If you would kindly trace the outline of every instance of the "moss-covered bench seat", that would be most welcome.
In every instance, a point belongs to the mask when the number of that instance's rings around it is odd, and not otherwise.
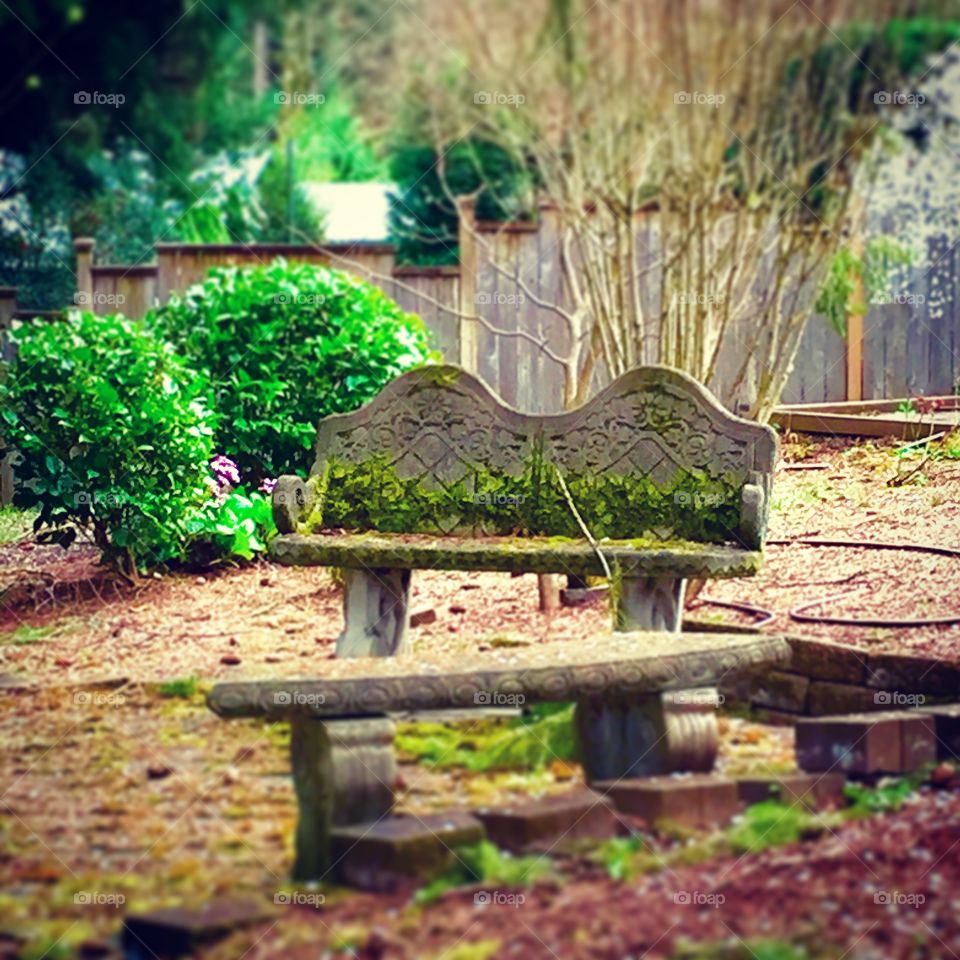
[[[271,553],[274,559],[287,565],[320,565],[340,567],[493,571],[573,574],[579,576],[604,576],[605,570],[597,550],[588,541],[551,537],[466,537],[384,533],[325,533],[318,535],[291,534],[276,539]],[[758,572],[763,553],[731,544],[705,543],[678,540],[666,541],[636,538],[627,540],[604,540],[597,544],[609,566],[618,570],[621,577],[742,577]]]
[[[209,707],[223,718],[261,718],[292,723],[291,757],[299,811],[294,874],[300,880],[322,879],[331,868],[331,833],[334,827],[377,821],[393,809],[396,772],[391,712],[484,707],[492,703],[576,702],[575,721],[580,755],[588,781],[671,771],[711,769],[716,751],[716,725],[711,723],[717,682],[731,673],[789,659],[789,645],[778,637],[711,634],[672,635],[661,633],[616,633],[583,641],[495,649],[483,652],[332,660],[321,663],[322,676],[309,679],[219,683],[209,695]],[[632,730],[630,738],[616,735],[623,728]]]
[[[278,533],[269,546],[273,558],[287,564],[330,564],[344,569],[345,627],[337,646],[338,656],[392,655],[404,650],[412,569],[521,571],[613,576],[617,629],[679,631],[685,579],[750,575],[758,570],[777,446],[773,430],[728,413],[705,388],[685,374],[667,367],[641,367],[624,374],[581,408],[557,415],[526,415],[507,407],[478,380],[455,366],[432,366],[410,371],[388,384],[374,400],[353,413],[326,417],[318,426],[315,461],[309,479],[280,477],[272,497]]]

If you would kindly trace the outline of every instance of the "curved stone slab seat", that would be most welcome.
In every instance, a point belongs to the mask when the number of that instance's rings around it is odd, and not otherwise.
[[[209,707],[222,718],[263,717],[268,719],[369,717],[395,712],[488,707],[499,702],[528,703],[591,699],[632,700],[647,693],[713,687],[726,675],[761,665],[789,661],[790,645],[777,636],[709,633],[671,635],[660,633],[616,633],[583,641],[543,644],[480,652],[334,660],[323,664],[330,675],[322,678],[217,683],[208,698]]]
[[[287,565],[324,565],[340,567],[457,570],[551,573],[602,576],[605,572],[594,548],[585,540],[564,542],[541,537],[436,537],[418,534],[360,533],[328,533],[321,535],[290,534],[276,538],[270,547],[273,559]],[[609,565],[618,564],[622,576],[726,578],[753,575],[759,570],[763,553],[727,544],[705,544],[686,541],[675,541],[613,540],[598,543]]]

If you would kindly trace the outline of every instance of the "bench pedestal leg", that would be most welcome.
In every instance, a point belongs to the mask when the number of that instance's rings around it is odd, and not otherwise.
[[[344,629],[337,641],[336,652],[338,657],[375,656],[393,656],[403,652],[409,619],[409,600],[411,571],[398,569],[349,569],[344,570]]]
[[[634,577],[622,577],[620,584],[620,591],[617,600],[614,629],[618,631],[651,630],[673,632],[679,632],[681,627],[685,588],[685,580],[672,578]]]
[[[331,832],[333,827],[377,820],[391,812],[396,768],[393,742],[394,722],[385,718],[327,721],[302,717],[291,722],[291,754],[294,782],[298,805],[293,878],[300,882],[327,878],[333,866],[331,852]]]
[[[291,755],[294,783],[298,806],[298,818],[295,837],[295,859],[292,877],[297,881],[320,880],[331,866],[330,834],[333,823],[334,790],[332,749],[324,721],[298,718],[291,723]]]
[[[337,826],[376,821],[390,813],[394,803],[394,786],[397,771],[394,745],[395,723],[386,717],[365,719],[328,721],[327,726],[333,750],[334,805],[333,824]]]
[[[711,772],[719,745],[716,718],[716,691],[710,688],[700,690],[672,691],[651,694],[626,702],[589,700],[578,702],[575,712],[575,724],[581,761],[588,782],[664,774],[678,771]]]
[[[717,691],[710,688],[649,694],[627,702],[583,701],[576,706],[575,723],[585,773],[589,781],[655,775],[678,771],[710,772],[713,768],[719,743],[716,715]],[[623,577],[620,583],[614,627],[617,632],[645,630],[679,632],[682,618],[685,580],[672,578]]]

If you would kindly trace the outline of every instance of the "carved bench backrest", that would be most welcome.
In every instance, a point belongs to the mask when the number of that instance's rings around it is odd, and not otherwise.
[[[595,538],[732,541],[758,548],[764,535],[777,441],[773,429],[731,415],[697,381],[669,367],[638,367],[619,378],[582,407],[559,415],[525,415],[506,406],[473,376],[456,366],[442,365],[413,370],[390,382],[374,400],[355,412],[325,418],[318,426],[316,462],[311,472],[313,509],[307,527],[484,536],[513,533],[580,538],[583,533],[570,502]]]

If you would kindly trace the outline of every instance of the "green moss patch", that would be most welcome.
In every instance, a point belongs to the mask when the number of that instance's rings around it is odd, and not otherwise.
[[[386,456],[374,456],[357,465],[330,459],[315,480],[317,498],[306,529],[316,532],[325,529],[403,533],[560,537],[583,540],[582,530],[565,495],[557,469],[535,452],[518,477],[476,465],[457,482],[443,486],[421,476],[401,477]],[[732,477],[713,478],[701,472],[678,469],[670,481],[659,485],[647,475],[603,473],[564,477],[570,496],[585,525],[594,537],[625,540],[644,536],[657,541],[672,538],[700,542],[722,542],[730,540],[739,523],[741,485]]]

